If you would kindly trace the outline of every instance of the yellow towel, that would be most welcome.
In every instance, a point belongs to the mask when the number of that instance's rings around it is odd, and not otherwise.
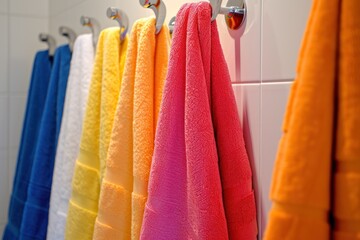
[[[165,25],[158,35],[155,35],[155,18],[139,19],[134,25],[131,36],[121,90],[121,94],[118,105],[110,144],[105,177],[101,187],[101,192],[98,217],[95,226],[94,239],[98,240],[103,239],[139,239],[144,209],[147,197],[147,189],[151,162],[154,144],[155,131],[164,83],[166,77],[170,40],[169,31]]]
[[[360,67],[360,19],[357,15],[360,8],[360,0],[314,0],[313,6],[300,56],[298,68],[298,75],[293,85],[283,128],[284,133],[281,140],[274,172],[271,193],[273,204],[269,217],[269,221],[264,240],[323,240],[332,239],[341,240],[360,239]]]
[[[119,28],[110,28],[102,31],[99,38],[88,102],[84,120],[82,137],[80,145],[80,152],[75,167],[72,186],[72,196],[70,200],[67,221],[65,238],[69,240],[80,240],[92,239],[95,220],[97,215],[98,207],[98,203],[101,181],[105,167],[106,158],[117,104],[120,91],[121,82],[128,42],[127,37],[121,44],[119,39],[120,33]]]

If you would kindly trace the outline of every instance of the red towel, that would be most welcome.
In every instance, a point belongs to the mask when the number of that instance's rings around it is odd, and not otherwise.
[[[225,61],[219,39],[216,22],[211,23],[211,7],[208,2],[185,4],[178,13],[177,17],[170,58],[169,70],[166,82],[156,135],[154,156],[150,175],[149,194],[144,217],[141,235],[141,239],[243,239],[256,239],[257,233],[255,200],[252,185],[252,174],[244,143],[243,137],[227,65]]]

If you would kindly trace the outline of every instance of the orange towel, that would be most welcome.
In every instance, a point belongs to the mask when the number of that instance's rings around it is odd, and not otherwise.
[[[313,6],[307,28],[298,66],[298,75],[293,85],[283,128],[284,134],[281,140],[274,172],[271,193],[273,205],[265,235],[266,240],[280,239],[289,240],[301,240],[344,239],[360,239],[360,67],[360,19],[357,15],[360,8],[360,0],[314,0]],[[333,221],[329,220],[332,215]]]
[[[168,29],[165,25],[159,34],[155,36],[155,18],[139,19],[133,26],[121,88],[121,95],[118,103],[106,165],[106,172],[101,188],[98,218],[95,226],[94,239],[126,239],[139,239],[145,205],[147,197],[148,182],[152,156],[154,147],[155,129],[157,122],[164,83],[167,71],[170,38]]]

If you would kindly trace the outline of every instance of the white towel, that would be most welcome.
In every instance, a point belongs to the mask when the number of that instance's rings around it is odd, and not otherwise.
[[[94,52],[92,40],[92,34],[85,34],[79,36],[75,41],[71,64],[63,116],[56,156],[52,186],[47,237],[48,240],[64,240],[65,227],[68,209],[68,203],[71,196],[71,185],[75,161],[78,155],[82,128],[83,118],[87,101],[93,66],[94,56]]]

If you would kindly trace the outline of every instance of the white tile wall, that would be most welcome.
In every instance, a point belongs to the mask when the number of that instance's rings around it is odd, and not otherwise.
[[[22,127],[23,123],[27,97],[27,95],[23,94],[19,95],[14,95],[10,96],[9,101],[10,99],[9,110],[9,129],[10,133],[9,140],[9,145],[10,147],[14,147],[19,146]]]
[[[48,31],[48,23],[47,18],[34,18],[28,17],[10,16],[10,27],[9,32],[10,38],[10,43],[9,73],[10,93],[26,93],[28,90],[30,75],[35,54],[40,49],[45,49],[46,45],[38,40],[38,33]]]
[[[270,209],[271,205],[269,198],[269,193],[273,168],[273,166],[276,156],[278,144],[282,133],[282,124],[291,84],[290,82],[284,83],[266,83],[262,84],[261,113],[261,147],[259,176],[261,184],[259,186],[260,196],[259,200],[260,206],[258,209],[261,215],[261,232],[263,232],[265,228],[267,220],[267,214]]]
[[[10,14],[17,15],[27,16],[36,17],[48,17],[49,11],[49,1],[47,0],[33,0],[29,1],[19,0],[13,0],[9,1],[10,6],[9,11],[10,9]]]
[[[5,149],[0,149],[0,172],[1,170],[0,179],[0,187],[1,191],[0,198],[0,209],[0,226],[6,223],[7,217],[7,208],[2,206],[8,206],[9,198],[8,184],[9,180],[8,173],[8,163],[6,160],[8,157],[8,151]]]
[[[8,11],[8,1],[6,0],[0,0],[0,13],[7,13]]]
[[[8,114],[0,114],[0,149],[6,149],[8,146],[8,125],[9,127],[8,118]],[[8,113],[8,97],[9,96],[0,94],[0,113]],[[0,170],[1,172],[1,168]]]
[[[263,68],[262,75],[262,80],[267,81],[289,79],[294,79],[298,53],[302,38],[312,1],[310,0],[295,1],[277,0],[263,0],[263,13],[262,17],[263,27],[262,42],[263,46],[262,59]]]
[[[6,93],[8,89],[8,81],[7,83],[8,70],[7,72],[8,66],[7,58],[8,56],[8,38],[7,34],[0,37],[0,64],[0,94],[2,93]],[[8,16],[4,14],[4,15],[0,14],[0,32],[3,33],[7,33],[8,31]],[[0,8],[1,10],[1,6],[0,4]]]

